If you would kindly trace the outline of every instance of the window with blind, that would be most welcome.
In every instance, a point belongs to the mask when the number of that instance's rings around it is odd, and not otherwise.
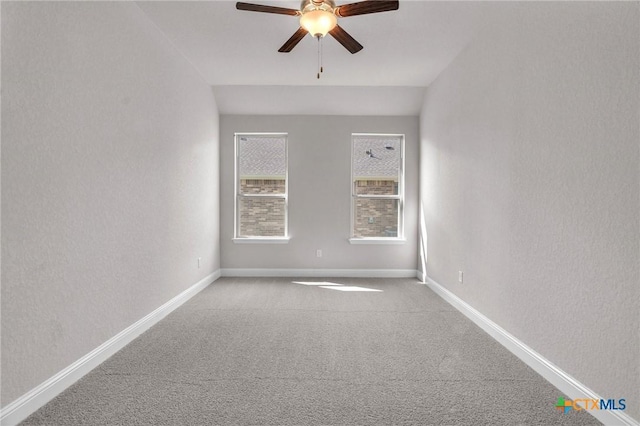
[[[287,177],[288,166],[287,161],[287,134],[282,133],[274,134],[269,133],[259,134],[237,133],[235,137],[236,157],[236,168],[235,239],[271,240],[286,240],[288,236],[287,225],[287,190],[288,186]]]
[[[352,134],[352,170],[351,183],[352,193],[351,242],[391,240],[403,240],[404,172],[403,170],[404,162],[403,152],[404,148],[404,135],[360,134]]]

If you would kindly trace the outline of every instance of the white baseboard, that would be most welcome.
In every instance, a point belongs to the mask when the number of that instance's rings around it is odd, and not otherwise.
[[[522,342],[448,290],[428,277],[426,277],[426,285],[437,294],[476,324],[502,345],[562,392],[569,399],[599,399],[603,398]],[[638,422],[624,412],[607,410],[593,410],[588,412],[600,421],[606,425],[640,426]]]
[[[412,269],[315,269],[272,269],[250,268],[240,268],[238,269],[222,269],[222,276],[225,277],[330,277],[373,278],[411,278],[416,277],[417,271]]]
[[[221,276],[221,271],[219,270],[204,278],[172,299],[110,339],[24,395],[0,410],[0,426],[12,426],[18,424],[103,362],[191,298]]]

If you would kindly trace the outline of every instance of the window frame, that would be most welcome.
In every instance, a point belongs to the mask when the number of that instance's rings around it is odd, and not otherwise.
[[[284,132],[234,132],[234,222],[234,243],[261,243],[286,244],[290,240],[288,224],[289,215],[288,208],[289,167],[288,164],[288,133]],[[240,188],[240,155],[239,142],[241,137],[280,137],[284,138],[285,150],[285,188],[283,194],[242,194]],[[241,199],[284,199],[284,236],[241,236],[239,233],[240,222],[239,215],[239,203]]]
[[[349,239],[350,244],[404,244],[406,240],[404,233],[405,176],[405,134],[367,133],[352,133],[351,138],[351,157],[350,190],[351,194],[350,207],[350,235]],[[355,151],[355,142],[358,137],[400,138],[400,157],[398,179],[398,194],[390,195],[376,195],[356,194],[355,185],[354,167]],[[398,200],[398,216],[397,235],[394,237],[355,237],[355,219],[356,201],[359,199],[388,199]]]

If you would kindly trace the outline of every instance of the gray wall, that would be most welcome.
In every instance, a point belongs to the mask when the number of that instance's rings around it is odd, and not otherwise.
[[[418,117],[291,116],[241,116],[223,115],[220,120],[221,166],[221,268],[315,269],[394,269],[417,270],[418,130]],[[233,244],[234,186],[234,132],[287,132],[289,165],[289,232],[292,238],[288,244]],[[351,245],[348,241],[350,234],[350,213],[351,133],[405,133],[405,174],[406,192],[405,223],[406,244],[401,245]],[[316,258],[316,249],[323,249],[323,258]]]
[[[639,3],[552,3],[502,4],[505,20],[468,46],[428,89],[421,117],[421,193],[428,233],[428,275],[604,398],[627,398],[627,413],[640,420],[639,282],[640,239],[639,85]],[[458,284],[458,270],[464,270],[464,284]]]
[[[2,267],[1,336],[2,364],[1,405],[6,405],[219,268],[218,201],[218,114],[211,89],[133,3],[89,2],[44,3],[40,2],[2,3]],[[202,268],[197,268],[197,257],[203,257]]]

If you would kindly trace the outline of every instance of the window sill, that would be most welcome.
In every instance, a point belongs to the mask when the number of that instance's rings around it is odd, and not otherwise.
[[[407,239],[402,238],[349,238],[349,243],[352,244],[405,244]]]
[[[237,244],[288,244],[290,237],[248,237],[244,238],[233,238],[233,242]]]

